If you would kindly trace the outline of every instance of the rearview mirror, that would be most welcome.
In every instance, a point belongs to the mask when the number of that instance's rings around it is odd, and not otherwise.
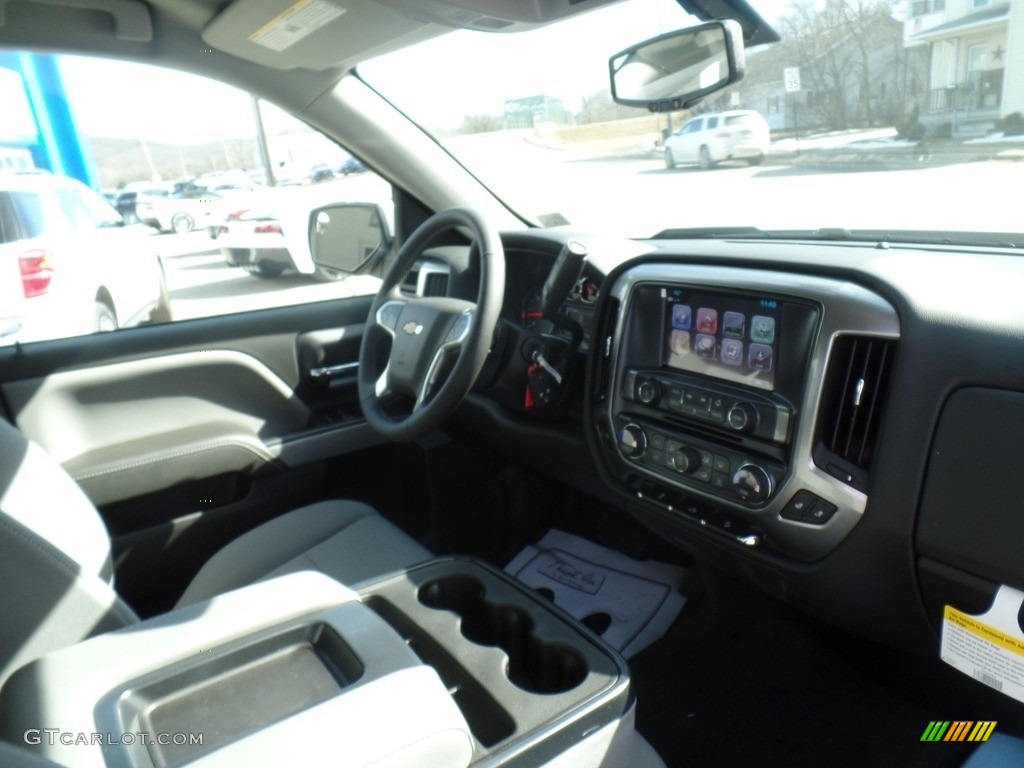
[[[613,101],[623,105],[645,107],[654,112],[684,109],[706,96],[740,80],[744,71],[744,53],[741,27],[733,20],[719,20],[672,32],[637,44],[611,57],[609,64]]]
[[[312,258],[316,265],[336,272],[355,273],[388,248],[390,243],[388,227],[380,205],[369,203],[345,203],[318,208],[311,213],[309,227],[309,239]]]

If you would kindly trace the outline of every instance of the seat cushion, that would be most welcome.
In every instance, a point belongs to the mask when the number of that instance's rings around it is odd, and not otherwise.
[[[345,500],[329,500],[304,507],[276,518],[239,537],[219,551],[203,566],[180,599],[178,606],[187,605],[260,580],[302,570],[317,570],[349,586],[433,558],[432,554],[366,504]]]

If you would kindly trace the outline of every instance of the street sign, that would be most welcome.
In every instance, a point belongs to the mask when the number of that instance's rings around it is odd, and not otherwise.
[[[800,72],[798,67],[785,67],[783,74],[786,93],[790,93],[801,91]]]

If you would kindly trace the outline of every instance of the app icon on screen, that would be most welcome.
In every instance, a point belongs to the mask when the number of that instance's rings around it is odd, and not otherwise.
[[[717,332],[718,318],[717,310],[710,308],[698,308],[696,319],[696,327],[698,332],[706,334],[714,334]]]
[[[686,331],[690,330],[692,322],[692,310],[689,305],[679,304],[672,305],[672,326],[677,329]]]
[[[752,319],[751,324],[751,341],[758,342],[762,344],[769,344],[774,343],[776,322],[774,318],[765,316],[754,315]]]
[[[772,367],[772,348],[764,344],[754,343],[750,345],[748,363],[750,368],[763,371],[770,371]]]
[[[697,334],[695,342],[695,351],[702,359],[715,360],[715,345],[716,347],[715,337],[707,334]]]
[[[721,350],[721,358],[722,362],[728,365],[739,366],[743,364],[744,354],[743,343],[737,339],[727,338],[722,341]]]
[[[678,330],[672,330],[670,334],[670,350],[673,355],[684,355],[690,353],[690,333]]]
[[[744,335],[746,321],[744,314],[735,312],[725,312],[723,319],[723,329],[724,335],[728,337],[742,339]]]

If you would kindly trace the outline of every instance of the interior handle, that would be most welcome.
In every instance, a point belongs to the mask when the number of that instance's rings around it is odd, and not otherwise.
[[[354,372],[358,367],[358,362],[351,362],[337,365],[314,367],[309,370],[310,377],[317,380],[325,378],[330,378],[347,373]]]

